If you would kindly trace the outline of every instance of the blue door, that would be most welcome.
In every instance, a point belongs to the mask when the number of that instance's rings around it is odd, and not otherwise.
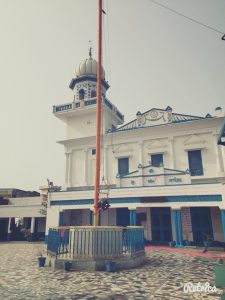
[[[128,208],[117,208],[117,226],[125,226],[123,227],[129,226],[130,222],[130,217]]]
[[[172,237],[171,230],[171,217],[170,208],[151,208],[151,225],[152,237],[152,241],[153,243],[162,244],[166,244],[171,241],[171,235]]]
[[[209,238],[213,239],[213,232],[211,219],[210,208],[208,207],[192,207],[191,210],[191,217],[192,225],[193,239],[195,244],[201,246],[202,246],[204,241],[206,241],[208,237]]]

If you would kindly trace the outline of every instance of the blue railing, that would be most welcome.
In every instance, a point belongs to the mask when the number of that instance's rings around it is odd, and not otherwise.
[[[63,229],[59,230],[55,229],[50,229],[49,232],[48,239],[47,250],[49,254],[56,256],[60,253],[68,253],[69,235],[69,230],[67,229]]]
[[[113,108],[113,106],[111,102],[105,98],[104,97],[104,102],[106,105],[107,106],[112,110]]]
[[[49,254],[63,258],[77,259],[86,258],[98,258],[111,259],[113,258],[133,256],[144,252],[144,231],[142,227],[126,227],[128,228],[112,226],[106,227],[100,226],[96,227],[88,226],[85,227],[82,226],[78,227],[64,227],[54,228],[49,230],[47,250]]]
[[[91,99],[93,100],[86,100],[84,103],[85,106],[93,105],[96,104],[96,99]]]
[[[72,104],[73,103],[69,104],[58,106],[53,107],[53,112],[58,112],[72,109]]]
[[[123,252],[126,254],[133,255],[137,253],[138,252],[144,251],[144,231],[142,228],[138,228],[134,227],[136,228],[128,228],[124,230],[123,231]]]

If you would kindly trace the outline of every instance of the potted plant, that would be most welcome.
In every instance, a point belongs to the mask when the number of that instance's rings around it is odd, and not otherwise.
[[[185,237],[184,241],[183,241],[185,246],[191,246],[192,244],[192,242],[190,240],[190,236],[192,232],[193,231],[187,230],[185,230],[184,233],[184,239]]]
[[[43,252],[40,250],[39,249],[37,253],[38,259],[39,268],[40,267],[44,267],[45,265],[46,258],[47,257],[43,256]]]

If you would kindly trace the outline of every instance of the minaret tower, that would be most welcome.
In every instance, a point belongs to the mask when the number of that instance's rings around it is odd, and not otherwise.
[[[82,61],[81,62],[76,69],[75,73],[76,77],[71,80],[69,87],[74,93],[73,101],[72,102],[59,105],[53,107],[53,111],[54,115],[65,122],[67,126],[67,139],[71,139],[82,138],[90,136],[95,136],[96,132],[96,108],[97,86],[97,69],[98,63],[92,56],[92,50],[90,47],[89,52],[89,58]],[[105,72],[102,67],[102,134],[124,123],[124,116],[119,111],[106,97],[106,92],[109,87],[108,83],[105,79]]]

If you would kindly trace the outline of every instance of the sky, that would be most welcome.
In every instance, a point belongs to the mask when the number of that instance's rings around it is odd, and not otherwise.
[[[69,87],[70,81],[75,75],[75,69],[82,59],[88,58],[89,41],[92,40],[93,58],[97,58],[97,0],[0,0],[0,136],[1,140],[0,161],[0,188],[17,188],[27,190],[38,190],[39,186],[47,184],[47,178],[59,185],[64,184],[65,166],[64,148],[55,142],[65,138],[65,124],[52,115],[52,106],[73,101],[73,94]],[[214,109],[218,106],[225,108],[225,41],[221,40],[222,34],[206,28],[159,6],[148,0],[104,0],[103,6],[106,12],[104,16],[103,61],[107,79],[110,85],[107,96],[125,116],[125,122],[134,119],[137,111],[144,112],[154,107],[163,109],[171,105],[173,112],[204,116],[208,113],[214,115]],[[216,29],[225,33],[225,0],[156,0],[160,3]]]

